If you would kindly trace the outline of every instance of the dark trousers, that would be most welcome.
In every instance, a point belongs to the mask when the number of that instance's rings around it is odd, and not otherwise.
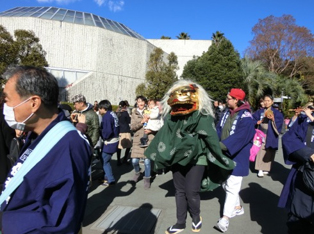
[[[289,213],[288,216],[287,226],[288,228],[288,234],[307,234],[314,233],[314,224],[310,220],[304,219],[299,218],[295,216],[291,213]]]
[[[193,165],[181,166],[177,164],[172,167],[173,177],[173,181],[176,192],[175,193],[176,204],[177,222],[179,224],[185,224],[187,216],[187,212],[188,210],[193,220],[199,220],[200,212],[200,196],[199,194],[200,190],[201,182],[205,168],[205,166],[197,165]]]

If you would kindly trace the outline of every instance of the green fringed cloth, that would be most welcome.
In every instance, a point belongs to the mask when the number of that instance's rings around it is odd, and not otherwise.
[[[234,161],[223,155],[220,146],[212,116],[204,115],[196,111],[189,115],[181,116],[172,116],[168,114],[165,119],[164,125],[155,136],[144,153],[146,157],[154,161],[154,171],[158,171],[162,169],[169,170],[171,166],[177,163],[183,166],[190,164],[206,165],[206,158],[208,165],[202,183],[202,191],[210,191],[214,189],[227,179],[235,165]],[[201,162],[203,157],[204,164]]]

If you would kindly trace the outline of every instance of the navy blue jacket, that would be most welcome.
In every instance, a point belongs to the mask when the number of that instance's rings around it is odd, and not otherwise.
[[[278,207],[286,208],[297,217],[302,218],[308,219],[312,222],[314,222],[314,195],[312,194],[306,189],[302,180],[302,173],[297,169],[304,163],[311,160],[310,156],[314,153],[314,148],[310,147],[306,145],[306,138],[309,125],[309,121],[307,117],[303,115],[300,115],[289,131],[284,134],[282,138],[282,144],[285,162],[285,163],[289,165],[293,164],[290,172],[280,196]]]
[[[114,143],[110,144],[108,142],[107,146],[105,141],[110,141],[110,139],[119,137],[119,126],[118,119],[114,111],[108,111],[103,115],[101,125],[101,136],[104,141],[103,152],[112,154],[116,152],[117,150],[118,145],[118,141]]]
[[[2,228],[3,233],[11,234],[32,233],[78,233],[82,222],[86,204],[87,196],[87,189],[89,178],[89,171],[91,155],[92,155],[91,148],[86,138],[78,131],[70,131],[55,145],[39,163],[32,168],[24,178],[24,180],[11,196],[8,205],[5,201],[1,207],[3,211]],[[21,153],[21,159],[31,150],[35,148],[38,143],[51,128],[60,121],[68,121],[62,110],[54,121],[38,136],[34,133],[29,134]],[[21,162],[20,158],[17,163]]]
[[[268,124],[268,129],[266,135],[266,142],[265,146],[266,150],[268,148],[278,149],[278,136],[275,131],[274,131],[270,120]],[[281,131],[283,123],[283,117],[282,113],[275,109],[276,108],[271,107],[272,112],[273,110],[275,120],[275,124],[279,133],[281,133]],[[265,109],[258,109],[253,115],[254,120],[255,118],[255,125],[263,116],[264,118],[264,113]]]
[[[249,110],[243,109],[245,110],[241,110],[236,114],[239,116],[235,126],[234,133],[225,139],[221,140],[221,136],[222,132],[224,126],[222,121],[223,121],[225,115],[229,113],[229,111],[225,113],[219,122],[217,126],[217,131],[220,141],[228,148],[227,152],[223,152],[228,156],[234,161],[236,162],[236,166],[233,171],[231,175],[240,176],[247,176],[249,173],[249,164],[250,148],[252,147],[254,134],[255,134],[255,124],[251,114],[250,114]]]

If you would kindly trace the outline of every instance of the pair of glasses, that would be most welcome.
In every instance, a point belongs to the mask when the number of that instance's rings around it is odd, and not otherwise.
[[[232,98],[226,97],[226,101],[231,100],[235,99],[231,97]]]

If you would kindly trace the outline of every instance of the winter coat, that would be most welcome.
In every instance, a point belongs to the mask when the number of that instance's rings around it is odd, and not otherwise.
[[[94,147],[97,143],[99,139],[99,128],[100,124],[99,123],[99,119],[98,115],[94,112],[93,107],[92,105],[88,103],[86,109],[85,109],[81,111],[74,111],[77,113],[81,113],[85,115],[86,117],[86,122],[85,122],[88,127],[87,132],[86,130],[86,135],[88,135],[92,142],[93,146]]]
[[[131,120],[131,124],[130,128],[134,135],[133,136],[133,142],[132,149],[131,158],[144,158],[144,152],[145,148],[141,148],[140,146],[141,144],[140,140],[143,136],[144,134],[144,130],[143,125],[141,122],[143,118],[143,115],[135,109],[132,113]],[[150,134],[148,136],[149,140],[148,144],[154,137],[154,134]]]

